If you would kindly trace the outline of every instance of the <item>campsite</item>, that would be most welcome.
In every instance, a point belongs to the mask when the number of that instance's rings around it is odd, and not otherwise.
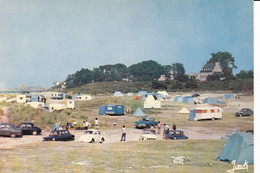
[[[225,100],[221,107],[223,114],[221,119],[212,120],[190,121],[190,115],[186,110],[192,110],[198,107],[213,107],[209,104],[199,104],[179,102],[174,102],[175,98],[180,96],[188,98],[191,93],[179,92],[177,93],[169,93],[168,99],[161,99],[155,100],[161,103],[161,108],[144,108],[144,104],[147,98],[151,99],[150,95],[146,97],[142,95],[140,100],[135,100],[138,93],[128,96],[115,97],[113,94],[108,94],[92,95],[92,100],[75,100],[75,109],[66,109],[58,111],[42,112],[38,109],[32,108],[26,106],[24,112],[19,112],[22,114],[36,111],[46,117],[53,116],[57,117],[52,122],[59,121],[62,123],[77,121],[81,123],[87,118],[94,128],[94,120],[97,116],[99,120],[99,129],[104,136],[106,140],[103,144],[96,144],[92,145],[80,142],[78,140],[83,131],[72,129],[69,132],[75,135],[75,141],[69,142],[42,143],[42,137],[48,135],[50,131],[50,125],[40,125],[40,120],[33,122],[43,129],[42,135],[38,136],[25,136],[22,138],[12,138],[0,137],[0,148],[5,154],[0,156],[1,170],[41,170],[45,169],[43,163],[50,165],[49,170],[53,170],[58,169],[62,171],[69,170],[79,172],[83,169],[93,169],[99,172],[141,172],[154,171],[171,172],[171,168],[174,167],[178,173],[188,171],[192,168],[196,172],[219,172],[219,168],[224,171],[229,169],[233,166],[228,162],[217,161],[217,158],[227,140],[220,139],[228,131],[238,128],[242,133],[253,128],[254,116],[239,117],[235,117],[235,113],[245,106],[253,110],[253,96],[248,93],[237,93],[241,99],[231,99]],[[151,117],[163,124],[165,123],[171,128],[173,122],[177,125],[177,129],[183,130],[189,139],[184,141],[180,140],[174,141],[164,140],[160,134],[157,141],[138,141],[143,129],[134,128],[134,122],[139,120],[143,116]],[[0,104],[9,107],[9,119],[16,122],[27,120],[28,117],[17,117],[15,113],[17,106],[22,108],[22,103],[7,103],[3,102]],[[109,111],[113,111],[112,107],[116,105],[123,106],[124,115],[110,115],[100,114],[102,105],[112,106]],[[214,93],[206,92],[200,94],[200,98],[204,99],[211,97],[219,99],[223,98],[224,93]],[[181,165],[172,163],[172,156],[186,156],[190,161]],[[127,129],[127,133],[126,142],[120,142],[121,130],[122,125],[126,125]],[[28,159],[32,161],[32,167],[25,163],[21,164],[17,167],[17,163]],[[62,100],[54,100],[50,98],[46,100],[49,105],[53,102],[65,102]],[[249,171],[253,173],[253,166],[249,164]],[[36,153],[32,155],[24,155],[24,153]],[[110,162],[105,162],[105,158],[110,158]],[[48,97],[49,93],[40,93]],[[40,155],[41,151],[48,154]],[[98,157],[103,154],[105,157]],[[112,125],[116,121],[116,126]],[[118,164],[123,165],[118,168]],[[199,161],[196,155],[199,155]]]

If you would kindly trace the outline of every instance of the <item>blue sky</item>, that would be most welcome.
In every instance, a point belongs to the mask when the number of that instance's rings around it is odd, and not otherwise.
[[[198,73],[204,63],[210,59],[210,54],[220,51],[228,51],[235,57],[237,68],[235,74],[241,70],[253,70],[253,0],[187,0],[183,1],[177,0],[84,0],[80,1],[66,0],[61,1],[49,0],[0,0],[0,88],[18,87],[20,85],[50,87],[53,82],[65,80],[67,75],[73,73],[82,68],[92,69],[101,65],[123,63],[128,66],[144,60],[154,60],[163,65],[179,62],[183,63],[187,73],[194,72]]]

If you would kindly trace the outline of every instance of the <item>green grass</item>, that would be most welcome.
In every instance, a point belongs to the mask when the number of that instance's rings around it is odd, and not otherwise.
[[[0,156],[0,172],[178,172],[183,173],[187,172],[200,173],[213,173],[226,172],[226,170],[231,169],[232,165],[229,163],[217,161],[216,158],[222,149],[225,142],[224,140],[188,140],[184,141],[144,141],[120,143],[100,144],[88,144],[76,142],[44,142],[40,144],[34,145],[33,144],[9,150],[1,150],[2,154]],[[172,161],[172,156],[185,156],[190,160],[183,165],[181,164],[174,164]],[[253,166],[249,165],[249,172],[253,172]]]

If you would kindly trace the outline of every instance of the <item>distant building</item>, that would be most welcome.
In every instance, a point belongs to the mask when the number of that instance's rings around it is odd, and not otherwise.
[[[165,81],[166,79],[165,75],[161,75],[159,79],[157,80],[160,81]]]
[[[201,70],[196,79],[202,81],[207,81],[207,77],[210,75],[215,75],[222,76],[223,74],[222,68],[221,67],[219,63],[217,62],[214,63],[210,62],[206,62],[208,63],[204,64]],[[222,77],[221,79],[223,79]]]

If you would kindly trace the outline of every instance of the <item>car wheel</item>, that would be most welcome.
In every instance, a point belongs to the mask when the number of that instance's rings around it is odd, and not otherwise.
[[[95,143],[95,141],[93,137],[90,143]]]
[[[16,136],[16,134],[11,134],[10,136],[11,138],[15,138]]]
[[[176,136],[175,138],[174,136],[174,140],[177,140]]]
[[[215,117],[212,117],[213,122],[215,119]]]
[[[101,143],[103,143],[105,141],[103,137],[100,142]]]
[[[55,141],[55,138],[52,138],[52,141]]]
[[[33,131],[32,133],[35,137],[37,135],[37,131]]]
[[[242,117],[242,113],[240,113],[239,116]]]

